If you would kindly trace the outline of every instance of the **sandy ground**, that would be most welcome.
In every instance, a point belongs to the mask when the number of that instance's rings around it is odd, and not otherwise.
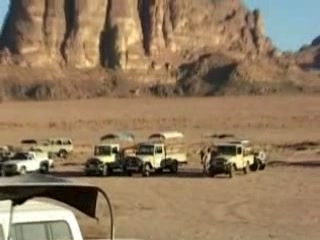
[[[61,162],[56,170],[58,175],[71,177],[77,181],[84,181],[96,184],[107,190],[113,199],[116,214],[117,236],[122,238],[165,239],[286,239],[296,240],[305,239],[311,240],[320,238],[320,133],[320,97],[312,96],[284,97],[247,97],[172,99],[112,99],[46,102],[1,103],[0,108],[0,140],[2,144],[18,144],[22,138],[56,136],[72,136],[78,151],[66,162]],[[150,133],[160,130],[179,130],[184,132],[189,146],[190,166],[177,176],[155,176],[148,179],[137,177],[84,178],[79,163],[83,163],[90,153],[90,149],[103,133],[126,129],[136,134],[138,141],[147,137]],[[206,133],[234,133],[242,137],[249,138],[266,148],[273,163],[266,171],[243,176],[240,172],[233,180],[221,177],[214,179],[205,178],[199,173],[200,166],[198,156],[194,155],[195,149],[194,144],[204,140],[201,136]],[[99,204],[100,224],[77,213],[85,237],[104,237],[108,230],[104,223],[108,214],[104,205]]]

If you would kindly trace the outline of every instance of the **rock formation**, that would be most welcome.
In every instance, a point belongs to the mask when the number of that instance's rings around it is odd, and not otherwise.
[[[312,40],[311,44],[303,46],[298,52],[293,54],[294,57],[297,63],[302,67],[308,69],[320,69],[320,36]]]
[[[65,97],[83,97],[106,96],[120,87],[122,92],[130,92],[128,85],[136,85],[140,93],[146,92],[140,88],[151,87],[152,94],[170,95],[174,94],[197,95],[211,95],[228,92],[226,88],[245,93],[270,93],[289,86],[295,91],[300,91],[302,85],[307,84],[309,90],[318,91],[318,73],[308,73],[297,66],[317,68],[320,61],[319,39],[314,40],[312,44],[297,53],[284,53],[274,48],[270,40],[265,36],[262,16],[259,10],[250,11],[238,0],[11,0],[8,14],[0,38],[0,85],[5,95],[14,95],[21,98],[29,98],[30,96],[54,98]],[[272,85],[273,79],[277,87]]]
[[[59,1],[43,0],[11,0],[8,14],[1,37],[1,48],[6,48],[22,62],[28,66],[62,65],[79,68],[92,68],[100,66],[124,69],[147,69],[151,64],[150,57],[159,56],[169,53],[180,54],[196,51],[205,48],[221,49],[239,52],[244,55],[249,54],[264,54],[272,48],[268,40],[264,35],[262,19],[259,11],[250,12],[241,5],[240,0],[213,1],[203,0],[100,0],[64,0]]]

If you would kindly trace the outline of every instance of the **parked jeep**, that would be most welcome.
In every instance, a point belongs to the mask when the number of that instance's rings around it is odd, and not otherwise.
[[[251,147],[249,145],[249,141],[233,141],[225,143],[215,145],[215,150],[212,154],[211,159],[209,165],[209,174],[212,178],[218,174],[227,174],[231,179],[236,171],[241,171],[245,174],[249,174],[251,166],[255,165],[255,157]]]
[[[48,173],[51,167],[52,169],[53,165],[53,160],[49,158],[47,153],[43,152],[29,151],[17,151],[14,155],[5,161],[0,163],[0,171],[2,176],[13,175],[23,175],[32,172]]]
[[[153,172],[161,173],[165,170],[169,170],[172,174],[177,174],[179,167],[188,163],[186,149],[184,141],[184,137],[183,133],[177,132],[161,132],[159,133],[155,133],[149,136],[148,141],[141,143],[137,145],[136,154],[135,156],[127,158],[126,165],[126,173],[130,176],[134,173],[141,173],[143,177],[148,177]]]
[[[39,150],[37,151],[47,152],[50,156],[52,155],[56,155],[59,157],[63,158],[67,158],[70,153],[73,152],[73,148],[74,149],[72,140],[69,138],[49,138],[47,139],[43,139],[39,140],[33,139],[27,139],[22,141],[22,144],[25,145],[29,146],[30,151],[31,150]]]
[[[111,133],[104,136],[100,138],[100,143],[94,146],[94,154],[86,160],[85,167],[84,171],[87,176],[107,176],[113,173],[123,173],[125,165],[126,157],[134,154],[135,145],[134,140],[134,135],[129,133],[118,132],[120,133]]]

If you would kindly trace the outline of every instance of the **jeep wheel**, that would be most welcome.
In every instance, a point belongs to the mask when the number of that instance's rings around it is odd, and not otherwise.
[[[67,151],[65,149],[61,149],[58,153],[58,157],[66,159],[68,155]]]
[[[178,170],[178,162],[177,161],[173,161],[173,162],[170,168],[171,173],[176,174],[177,174]]]
[[[132,177],[133,175],[134,174],[130,171],[126,171],[126,175],[129,177]]]
[[[157,169],[155,171],[156,174],[162,174],[163,173],[163,169],[161,168]]]
[[[103,167],[102,174],[102,176],[108,176],[109,174],[109,167],[106,163]]]
[[[250,167],[249,163],[246,163],[246,165],[243,169],[243,172],[246,176],[250,171]]]
[[[214,178],[216,174],[214,170],[209,170],[208,173],[209,176],[213,178]],[[205,177],[207,175],[205,171],[204,174]]]
[[[149,177],[150,175],[151,169],[149,164],[144,164],[142,168],[142,176],[145,177]]]
[[[255,158],[254,161],[254,163],[250,166],[250,170],[253,172],[256,172],[259,168],[260,170],[260,161],[259,160]]]
[[[49,171],[49,167],[47,163],[45,163],[41,165],[40,168],[40,173],[45,174],[47,174]]]
[[[125,176],[132,177],[133,174],[132,171],[126,169],[126,167],[123,168],[123,173]]]
[[[261,163],[259,167],[260,172],[261,171],[265,170],[266,166],[266,163]]]
[[[22,166],[19,171],[20,176],[21,175],[25,175],[27,172],[26,167],[24,166]]]
[[[235,173],[235,167],[233,165],[229,165],[229,166],[228,172],[229,178],[233,178]]]

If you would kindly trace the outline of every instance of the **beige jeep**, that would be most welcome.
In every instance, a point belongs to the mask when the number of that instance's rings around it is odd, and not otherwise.
[[[67,158],[68,155],[73,152],[74,149],[73,142],[70,138],[48,138],[46,139],[37,140],[33,139],[23,140],[22,143],[24,145],[28,145],[30,150],[35,150],[39,151],[46,152],[50,155],[56,155],[59,157],[63,158]]]
[[[244,140],[242,141],[233,141],[215,145],[215,151],[213,151],[209,165],[209,176],[213,177],[218,174],[227,174],[231,179],[236,171],[241,171],[245,174],[249,173],[251,168],[255,163],[255,157],[252,149],[249,144],[249,141]]]

